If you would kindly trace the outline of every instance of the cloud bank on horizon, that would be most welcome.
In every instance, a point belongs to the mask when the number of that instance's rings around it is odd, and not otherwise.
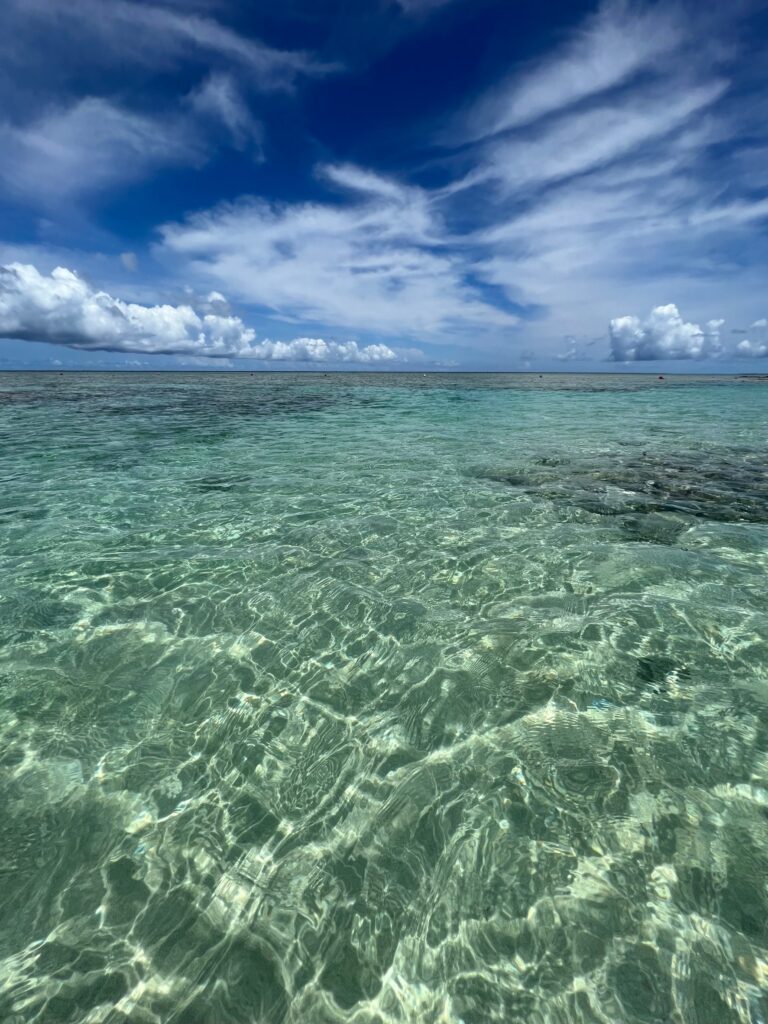
[[[305,337],[284,341],[257,340],[255,331],[236,316],[228,315],[226,299],[219,293],[213,292],[195,309],[191,304],[150,306],[122,301],[102,291],[95,291],[72,271],[61,267],[55,268],[50,275],[43,275],[32,265],[12,264],[0,268],[0,336],[56,344],[77,350],[176,355],[211,358],[255,359],[268,361],[331,362],[373,364],[398,360],[398,354],[386,345],[376,344],[360,347],[356,341],[337,342]]]
[[[70,348],[82,365],[96,365],[94,352],[137,353],[159,360],[236,359],[240,364],[443,365],[478,369],[647,364],[744,367],[768,357],[764,294],[768,259],[768,129],[762,112],[768,99],[768,11],[756,0],[704,10],[685,0],[602,0],[523,11],[500,0],[377,0],[341,16],[332,0],[290,0],[279,8],[230,0],[82,0],[8,0],[0,13],[1,100],[0,133],[0,337],[0,365],[32,365],[36,341]]]

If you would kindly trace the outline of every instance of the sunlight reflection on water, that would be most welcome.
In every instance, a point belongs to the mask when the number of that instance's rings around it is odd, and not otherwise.
[[[0,1019],[17,1022],[464,1022],[757,1022],[768,1020],[768,587],[768,404],[762,383],[726,379],[532,375],[5,375],[0,379],[0,784],[5,812],[0,821]]]

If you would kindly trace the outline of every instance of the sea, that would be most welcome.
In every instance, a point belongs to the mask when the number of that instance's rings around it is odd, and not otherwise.
[[[17,1024],[767,1024],[768,1010],[768,379],[643,374],[214,373],[7,373],[0,375],[0,1021]]]

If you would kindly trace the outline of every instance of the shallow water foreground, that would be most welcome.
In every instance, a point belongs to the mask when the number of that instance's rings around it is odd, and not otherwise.
[[[0,1021],[75,1024],[489,1024],[767,1024],[768,1008],[768,384],[731,379],[422,375],[7,375],[0,386]]]

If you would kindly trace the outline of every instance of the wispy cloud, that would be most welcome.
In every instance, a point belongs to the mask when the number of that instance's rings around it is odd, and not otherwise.
[[[411,336],[445,331],[458,327],[510,327],[517,317],[485,300],[481,292],[467,281],[473,266],[461,253],[444,248],[445,230],[428,193],[351,166],[324,167],[323,178],[344,195],[345,202],[277,205],[251,200],[214,209],[163,229],[163,254],[183,258],[191,271],[216,280],[242,301],[259,305],[278,315],[307,322]]]
[[[528,124],[555,112],[564,110],[588,98],[623,84],[665,59],[686,40],[684,24],[674,6],[644,7],[636,3],[611,2],[586,21],[560,48],[526,67],[517,68],[515,74],[480,99],[465,116],[460,133],[466,140],[476,140]]]
[[[102,99],[85,98],[64,109],[52,109],[40,118],[23,127],[0,123],[0,180],[10,192],[25,198],[33,198],[48,206],[95,191],[137,180],[151,170],[166,165],[201,162],[204,152],[200,138],[189,123],[180,118],[146,116],[131,112]]]
[[[222,60],[237,67],[262,89],[290,89],[298,76],[324,74],[332,68],[317,62],[304,52],[276,49],[254,38],[244,36],[212,17],[158,3],[135,0],[78,0],[77,4],[62,0],[7,0],[5,17],[11,19],[19,30],[12,49],[10,45],[1,47],[12,62],[22,58],[25,51],[18,46],[32,31],[36,36],[45,31],[57,33],[62,47],[65,42],[73,41],[81,60],[93,65],[111,64],[116,60],[133,64],[171,67],[182,61],[197,58]]]
[[[738,103],[733,84],[741,72],[725,39],[714,38],[711,23],[681,18],[681,7],[610,2],[560,49],[521,70],[471,108],[463,123],[461,158],[470,169],[444,190],[445,203],[460,209],[481,207],[486,225],[469,235],[478,252],[476,274],[516,303],[537,309],[536,321],[526,325],[526,339],[555,356],[565,335],[599,332],[624,308],[656,307],[671,290],[703,320],[716,318],[725,297],[712,291],[713,280],[748,314],[754,307],[760,249],[752,226],[768,215],[768,201],[756,186],[754,154],[760,150],[755,105],[764,102],[764,85],[756,83],[752,95]],[[694,345],[681,347],[681,359],[696,353]],[[740,152],[739,137],[748,141],[748,151]]]
[[[157,169],[182,165],[200,166],[219,145],[232,146],[260,159],[263,129],[251,106],[263,93],[290,92],[302,79],[325,74],[332,69],[304,52],[274,48],[187,6],[129,0],[80,0],[74,4],[59,0],[9,0],[0,6],[0,59],[5,73],[0,76],[0,190],[47,210],[74,199],[84,213],[86,196],[139,181]],[[147,103],[147,93],[161,97],[159,103]]]
[[[535,319],[525,322],[526,344],[539,344],[555,358],[565,336],[597,336],[623,308],[656,308],[670,289],[703,320],[716,319],[708,276],[729,273],[729,255],[741,232],[768,213],[765,197],[723,186],[716,153],[740,131],[738,118],[727,112],[731,87],[727,48],[710,38],[708,25],[688,22],[677,5],[609,2],[550,54],[521,67],[471,108],[456,136],[455,158],[468,169],[441,189],[418,188],[356,166],[326,167],[323,178],[339,195],[326,203],[274,204],[250,197],[164,227],[161,252],[177,266],[218,284],[281,319],[408,336],[462,334],[477,348],[491,334],[503,345],[524,310],[535,311]],[[744,294],[754,285],[749,275],[741,275]]]
[[[194,111],[223,125],[236,148],[242,150],[249,149],[255,158],[262,158],[263,125],[253,115],[248,104],[244,99],[234,77],[228,74],[220,72],[211,75],[189,95],[189,101]]]
[[[290,95],[307,79],[333,70],[309,53],[275,49],[226,25],[227,3],[120,0],[9,0],[0,14],[10,28],[0,39],[9,85],[17,70],[39,59],[52,65],[41,92],[28,88],[22,107],[6,101],[6,120],[0,127],[0,185],[49,217],[107,193],[173,166],[199,166],[221,145],[231,152],[219,191],[204,174],[188,205],[174,204],[152,255],[133,237],[112,247],[115,266],[121,249],[135,249],[141,259],[123,261],[124,275],[109,290],[152,302],[170,292],[146,291],[148,268],[159,267],[178,288],[219,289],[274,321],[299,324],[302,337],[283,342],[245,341],[245,324],[235,346],[311,360],[317,352],[364,362],[380,357],[349,342],[325,341],[339,330],[397,346],[399,337],[463,346],[467,362],[482,349],[508,364],[524,349],[546,359],[708,358],[735,352],[711,325],[724,313],[745,326],[765,313],[760,298],[768,249],[761,223],[768,219],[765,128],[762,113],[768,92],[760,63],[738,50],[739,3],[689,17],[684,1],[610,0],[546,52],[506,69],[480,98],[469,96],[462,112],[441,111],[441,147],[430,152],[436,125],[423,125],[425,145],[416,168],[408,155],[393,150],[387,173],[352,163],[325,163],[308,185],[314,153],[335,149],[312,102],[301,111]],[[205,315],[233,320],[222,307],[180,303],[166,308],[193,312],[173,344],[209,346],[214,336]],[[441,0],[386,0],[376,7],[381,25],[422,33],[431,22],[392,15],[397,4],[411,16],[439,8]],[[260,158],[272,115],[285,111],[288,156],[267,150],[278,166],[253,169],[241,154]],[[79,95],[79,60],[99,89],[117,66],[130,70],[109,98]],[[763,338],[758,326],[745,331],[740,356],[762,355]],[[139,84],[158,77],[170,85],[154,108]],[[246,186],[251,192],[223,205],[218,196]],[[61,61],[49,61],[53,37],[61,39]],[[91,271],[95,264],[61,256],[59,261]],[[33,255],[6,257],[51,268]],[[355,140],[346,140],[344,153],[355,153]],[[313,198],[278,201],[278,194]],[[45,93],[66,78],[66,89]],[[38,55],[31,44],[45,36]]]
[[[288,341],[257,340],[255,332],[239,318],[216,310],[227,308],[223,296],[214,293],[196,309],[190,304],[148,306],[124,301],[92,287],[72,271],[59,267],[47,276],[31,265],[11,264],[0,268],[0,337],[52,343],[75,349],[154,354],[166,354],[213,358],[242,358],[273,361],[376,364],[400,361],[404,357],[386,345],[377,344],[360,347],[355,340],[345,342],[327,341],[321,338],[299,338]]]
[[[670,96],[669,83],[663,88],[655,87],[627,97],[620,102],[604,105],[549,121],[541,130],[521,138],[509,138],[492,146],[476,171],[469,176],[468,185],[484,180],[495,180],[509,191],[535,187],[538,191],[551,182],[566,179],[610,164],[678,130],[723,95],[727,87],[726,80],[716,80],[689,86],[679,82]]]

